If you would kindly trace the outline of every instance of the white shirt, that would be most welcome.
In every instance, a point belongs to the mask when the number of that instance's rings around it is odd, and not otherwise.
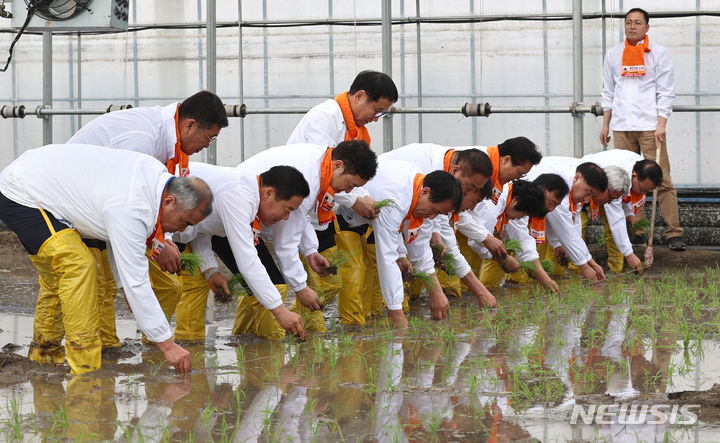
[[[479,203],[471,213],[473,217],[473,223],[479,225],[488,232],[493,234],[499,217],[505,212],[506,205],[509,192],[509,186],[506,182],[503,186],[502,192],[498,198],[497,205],[491,199],[486,199]],[[468,246],[472,248],[481,258],[486,259],[492,258],[490,251],[485,247],[483,243],[469,238],[468,241]],[[504,230],[502,237],[504,239],[508,238],[507,234]]]
[[[268,309],[274,309],[282,304],[282,297],[268,275],[257,254],[254,243],[254,236],[251,226],[258,211],[260,199],[257,175],[238,168],[224,167],[201,163],[191,162],[190,167],[194,175],[207,182],[214,196],[213,209],[212,213],[198,224],[174,235],[177,240],[186,243],[190,242],[193,252],[200,254],[203,259],[202,271],[218,267],[212,247],[211,240],[213,235],[227,237],[237,266],[257,300]]]
[[[57,144],[27,151],[0,173],[0,192],[13,201],[27,207],[44,209],[52,213],[55,218],[75,228],[82,237],[109,241],[108,251],[114,262],[128,302],[140,328],[152,342],[163,342],[171,337],[170,328],[151,287],[146,253],[146,241],[153,231],[157,221],[164,187],[172,176],[161,163],[145,155],[122,150],[104,149],[98,146]]]
[[[404,232],[407,224],[404,220],[410,210],[413,197],[413,182],[416,175],[423,173],[415,164],[381,157],[376,175],[364,187],[376,201],[392,198],[397,205],[382,208],[377,218],[370,222],[373,228],[375,236],[377,265],[380,285],[384,300],[390,310],[402,309],[404,290],[401,271],[396,261],[405,255],[403,235],[399,231],[402,226]],[[432,253],[429,242],[432,231],[432,220],[426,218],[417,236],[407,247],[407,253],[415,271],[425,272],[432,275],[435,271]],[[351,226],[369,222],[365,219],[349,214],[347,209],[341,207],[341,213]]]
[[[611,128],[615,131],[642,131],[653,130],[657,129],[658,115],[668,119],[672,111],[672,105],[674,98],[674,77],[672,61],[668,51],[663,47],[657,44],[651,39],[649,45],[650,51],[644,55],[646,75],[638,77],[621,77],[622,57],[625,45],[625,41],[607,51],[603,66],[603,78],[602,105],[605,110],[612,110]]]
[[[546,215],[546,235],[548,243],[553,249],[562,246],[570,259],[576,266],[580,266],[588,262],[592,257],[582,237],[582,224],[580,212],[581,203],[578,203],[577,211],[574,220],[570,211],[570,192],[557,207]],[[558,156],[544,156],[540,163],[532,167],[526,178],[531,181],[544,173],[555,173],[564,179],[571,191],[577,167],[583,162],[577,158]]]
[[[293,166],[300,171],[308,183],[310,192],[297,209],[291,212],[288,220],[283,220],[263,230],[264,234],[272,235],[274,249],[278,260],[278,264],[286,282],[293,291],[297,292],[307,287],[307,276],[299,256],[300,251],[306,256],[317,252],[318,243],[309,221],[310,212],[317,211],[316,205],[318,195],[320,191],[320,172],[322,160],[327,150],[326,145],[297,144],[275,147],[264,150],[241,163],[238,168],[256,175],[263,173],[274,166],[283,165]]]
[[[604,207],[614,242],[623,256],[628,256],[634,252],[627,232],[626,217],[633,213],[630,203],[623,203],[621,197],[603,205]],[[631,151],[618,149],[610,150],[586,155],[582,158],[582,162],[592,162],[603,168],[611,165],[620,167],[627,172],[631,179],[634,165],[639,161],[643,160],[642,156]],[[631,193],[628,190],[627,197]]]
[[[84,126],[68,140],[68,144],[85,144],[102,146],[138,152],[152,156],[164,164],[174,157],[177,138],[174,117],[179,103],[174,103],[163,107],[141,107],[112,112],[97,117]]]
[[[340,106],[336,100],[329,99],[311,108],[302,118],[291,134],[287,144],[303,144],[307,143],[334,147],[345,140],[347,128]],[[365,195],[360,188],[355,188],[350,193],[338,192],[335,196],[335,202],[339,205],[350,208],[354,205],[358,197]],[[325,230],[328,226],[319,226],[316,216],[311,216],[311,220],[317,230]]]
[[[420,169],[423,174],[427,174],[436,170],[444,170],[444,158],[447,151],[455,148],[429,143],[413,143],[390,151],[379,156],[379,159],[392,159],[404,161],[414,164]],[[458,247],[454,228],[451,225],[449,216],[440,213],[433,221],[433,232],[439,232],[446,247],[448,253],[452,254],[455,259],[457,275],[461,278],[465,277],[471,270],[470,266],[465,258],[461,253]],[[467,147],[463,149],[469,149],[472,147]]]

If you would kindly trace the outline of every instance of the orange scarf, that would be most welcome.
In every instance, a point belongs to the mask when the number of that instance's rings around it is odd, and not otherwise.
[[[335,215],[332,209],[334,206],[334,198],[335,192],[331,186],[332,172],[332,156],[333,148],[327,148],[326,152],[322,160],[320,171],[320,187],[317,199],[318,212],[317,212],[319,224],[322,225],[330,223],[335,219]]]
[[[499,181],[499,166],[500,158],[498,145],[493,147],[487,147],[487,154],[491,161],[493,169],[491,179],[493,184],[493,188],[491,198],[494,204],[497,204],[499,198],[502,193],[503,184]]]
[[[398,231],[398,232],[402,232],[405,220],[409,220],[408,226],[407,243],[410,243],[416,239],[419,233],[419,231],[424,221],[424,218],[417,218],[412,215],[415,208],[422,189],[422,187],[425,175],[419,173],[415,175],[413,183],[413,196],[411,206]]]
[[[186,153],[180,148],[180,127],[178,124],[178,112],[180,112],[180,104],[175,112],[175,156],[169,160],[166,165],[169,173],[175,175],[175,166],[180,165],[180,170],[178,175],[181,177],[187,177],[190,173],[190,169],[188,169],[188,164],[190,159]]]
[[[454,149],[450,149],[444,154],[443,166],[443,170],[449,173],[450,167],[450,163],[453,156],[456,151]],[[450,217],[450,223],[455,233],[457,233],[458,226],[459,220],[459,214],[454,211]]]
[[[634,215],[636,215],[643,210],[646,200],[645,194],[637,194],[631,190],[629,195],[624,196],[622,199],[623,203],[630,203]]]
[[[334,100],[339,104],[347,129],[345,136],[345,141],[354,140],[356,139],[365,141],[370,147],[371,141],[367,128],[363,126],[358,127],[355,122],[349,102],[349,93],[345,92],[337,95]]]
[[[251,224],[251,228],[253,233],[254,243],[257,246],[259,243],[259,236],[262,231],[262,225],[256,213],[256,215],[254,219]],[[260,180],[260,176],[258,174],[257,178],[258,186],[259,192],[260,190],[261,184]],[[262,196],[259,197],[262,198]],[[259,205],[258,208],[259,211]]]
[[[150,259],[155,260],[163,250],[165,245],[165,239],[164,232],[161,225],[161,221],[164,199],[168,184],[173,178],[172,176],[166,183],[163,189],[163,194],[162,192],[158,218],[153,231],[146,241],[146,246],[150,248]]]
[[[501,214],[497,218],[497,222],[495,226],[495,230],[494,232],[497,236],[501,236],[503,234],[505,226],[508,224],[509,220],[507,216],[506,212],[510,205],[512,201],[512,182],[508,186],[508,192],[506,201],[505,208]]]
[[[529,217],[528,226],[530,235],[535,239],[537,244],[541,244],[545,242],[545,227],[546,221],[545,217],[537,218],[539,217]]]
[[[649,43],[649,37],[646,35],[643,43],[639,43],[634,46],[630,44],[629,40],[626,37],[622,58],[621,76],[626,77],[640,77],[646,75],[644,54],[650,52]]]

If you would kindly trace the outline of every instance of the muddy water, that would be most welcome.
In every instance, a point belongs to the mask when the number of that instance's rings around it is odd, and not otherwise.
[[[343,329],[331,321],[328,335],[312,335],[305,341],[269,342],[248,337],[231,337],[228,316],[209,326],[206,344],[187,347],[193,354],[193,372],[177,376],[152,347],[144,346],[131,319],[117,320],[122,349],[106,354],[101,371],[81,377],[70,377],[66,367],[44,367],[10,355],[26,355],[32,332],[32,318],[23,308],[0,312],[0,345],[11,343],[19,346],[0,355],[0,439],[33,441],[64,439],[94,441],[340,441],[503,441],[514,440],[571,441],[720,441],[720,393],[699,406],[668,397],[686,391],[704,391],[720,380],[720,351],[717,291],[713,279],[680,275],[640,281],[631,277],[589,288],[564,280],[565,293],[557,297],[535,294],[524,287],[500,290],[498,311],[480,312],[471,298],[453,299],[450,321],[429,322],[425,300],[415,302],[408,330],[394,333],[382,319],[363,327]],[[599,417],[589,413],[602,407]]]

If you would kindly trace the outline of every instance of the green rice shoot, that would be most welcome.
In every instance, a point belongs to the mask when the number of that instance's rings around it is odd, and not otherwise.
[[[181,268],[188,271],[191,276],[195,276],[200,272],[200,268],[204,262],[204,261],[200,255],[196,253],[183,253],[180,255],[181,263]]]
[[[522,245],[519,240],[513,239],[509,239],[504,242],[505,247],[508,252],[512,252],[516,254],[518,254],[523,251],[522,250]]]
[[[647,230],[650,226],[650,222],[646,217],[642,217],[644,218],[639,219],[636,223],[632,225],[633,230]]]
[[[551,274],[554,272],[555,268],[555,263],[550,259],[545,259],[541,261],[541,265],[543,269],[544,269],[546,273]]]
[[[228,280],[228,286],[233,296],[252,295],[254,294],[252,292],[241,273],[238,273]]]
[[[435,285],[433,276],[427,273],[418,271],[416,271],[412,273],[413,277],[421,280],[428,289],[431,290],[435,288]]]
[[[527,261],[519,263],[521,269],[531,275],[534,275],[536,271],[536,267],[534,261]],[[554,266],[555,266],[553,261],[549,259],[545,259],[540,262],[543,269],[546,273],[551,274],[554,270]]]
[[[521,269],[525,271],[527,273],[532,275],[535,273],[536,269],[534,261],[527,261],[523,262],[519,263]]]
[[[442,263],[444,267],[444,271],[450,276],[456,276],[456,262],[454,256],[450,253],[444,253],[442,259]]]
[[[374,208],[379,210],[386,207],[397,207],[397,204],[394,199],[390,198],[386,198],[375,203]]]
[[[341,265],[348,261],[350,259],[351,255],[347,252],[343,250],[338,250],[328,259],[329,263],[328,268],[333,268],[337,269]]]

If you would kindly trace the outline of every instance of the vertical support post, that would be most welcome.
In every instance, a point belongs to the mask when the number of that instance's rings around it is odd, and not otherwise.
[[[133,32],[133,67],[134,89],[134,93],[133,106],[138,107],[139,105],[139,77],[138,54],[138,43],[137,32]],[[137,1],[131,2],[132,6],[132,22],[137,24]]]
[[[476,76],[475,33],[474,24],[470,24],[471,29],[470,36],[470,76],[471,102],[477,102],[476,96],[477,92],[476,84],[477,80]],[[471,121],[472,141],[472,145],[478,145],[477,132],[477,118],[472,118]],[[474,0],[469,0],[469,12],[471,16],[475,15],[474,4]]]
[[[548,36],[548,30],[547,21],[543,20],[543,69],[544,91],[544,103],[546,107],[550,107],[550,93],[549,70],[549,59]],[[545,150],[544,155],[551,155],[550,148],[551,144],[550,125],[550,114],[545,113],[544,117],[545,125]],[[547,0],[542,0],[543,15],[547,14]]]
[[[383,70],[387,75],[392,76],[392,40],[391,36],[392,16],[392,0],[382,0],[382,66]],[[383,152],[387,152],[393,149],[393,122],[391,117],[385,117],[383,120]]]
[[[207,80],[206,89],[211,92],[216,92],[216,4],[216,0],[206,0],[207,13],[206,22],[207,33],[206,40],[206,78]],[[210,164],[217,164],[216,142],[212,141],[207,149],[207,162]]]
[[[268,108],[270,103],[269,96],[269,74],[268,51],[268,31],[266,27],[263,27],[263,90],[264,104],[265,108]],[[269,115],[265,113],[264,117],[265,139],[265,147],[271,147],[270,136],[270,124]],[[263,0],[262,5],[262,12],[263,22],[266,22],[268,18],[267,13],[267,0]]]
[[[239,75],[239,101],[242,106],[244,100],[244,95],[243,88],[244,90],[243,63],[243,51],[242,47],[243,43],[242,20],[242,0],[238,0],[238,28],[239,42],[238,40],[239,48],[238,53]],[[244,118],[240,118],[240,137],[241,161],[245,161]]]
[[[75,79],[74,70],[73,55],[74,51],[72,38],[68,37],[68,103],[70,109],[75,109],[75,90],[74,83]],[[70,118],[71,134],[74,134],[76,130],[76,116],[71,115]]]
[[[333,25],[329,25],[328,28],[328,55],[329,67],[328,65],[329,73],[329,91],[330,97],[334,97],[336,94],[334,82],[334,42]],[[328,17],[331,21],[333,18],[333,0],[328,0]]]
[[[573,101],[574,105],[580,105],[583,101],[583,62],[582,51],[583,47],[582,42],[582,0],[573,0],[573,12],[572,16],[573,24]],[[584,129],[583,120],[584,114],[576,114],[573,115],[573,151],[576,158],[582,157],[584,153],[583,142]]]
[[[53,100],[52,81],[52,31],[45,31],[43,34],[43,108],[51,108]],[[53,139],[52,128],[52,115],[45,115],[43,118],[43,145],[51,144]]]
[[[420,0],[416,0],[416,16],[417,20],[416,25],[416,31],[417,73],[417,92],[418,96],[417,103],[417,107],[422,107],[422,61],[421,38],[420,11]],[[423,117],[422,113],[418,113],[417,117],[418,119],[418,142],[423,143],[423,138],[422,121]]]
[[[695,105],[700,105],[700,48],[701,50],[700,41],[700,16],[697,14],[696,19],[695,46],[695,98],[694,96]],[[696,111],[695,116],[696,128],[695,132],[696,142],[696,182],[699,186],[702,182],[702,149],[701,136],[702,132],[701,127],[701,113]],[[696,0],[696,11],[700,12],[700,0]]]
[[[601,73],[603,66],[604,62],[604,58],[607,51],[606,32],[606,16],[605,18],[606,10],[606,0],[602,0],[601,9],[602,20],[601,21],[601,38],[602,46],[600,62],[600,67]],[[603,151],[607,150],[607,145],[603,145]]]
[[[81,33],[77,33],[77,37],[77,97],[78,109],[82,109],[82,70]],[[81,113],[77,117],[78,130],[82,127],[83,123]]]
[[[400,36],[400,76],[398,80],[399,82],[399,100],[400,106],[405,107],[406,105],[406,67],[405,69],[406,61],[405,38],[405,25],[402,26],[403,31]],[[407,118],[405,114],[400,115],[401,129],[401,145],[403,146],[407,144]],[[400,0],[400,16],[405,17],[405,0]]]

